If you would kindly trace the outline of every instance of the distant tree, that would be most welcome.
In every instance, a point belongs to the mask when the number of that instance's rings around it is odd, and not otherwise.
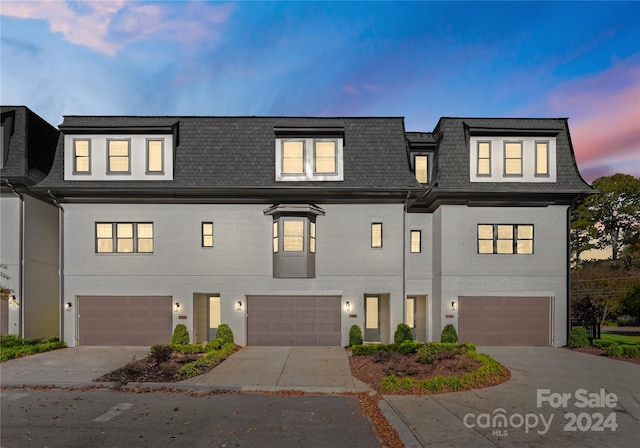
[[[626,246],[631,246],[639,238],[640,226],[640,179],[624,174],[614,174],[616,175],[602,177],[595,180],[592,185],[600,192],[586,198],[584,202],[573,213],[571,248],[577,259],[581,252],[594,246],[602,249],[612,247],[612,260],[617,260],[620,252]]]

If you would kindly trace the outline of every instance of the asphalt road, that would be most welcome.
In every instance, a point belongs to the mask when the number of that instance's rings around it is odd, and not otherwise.
[[[283,396],[256,394],[224,394],[212,395],[165,391],[139,393],[102,389],[79,390],[43,389],[5,389],[0,392],[1,403],[0,448],[27,447],[101,448],[106,447],[211,447],[224,448],[247,447],[311,447],[315,448],[362,447],[381,447],[369,420],[362,414],[356,398],[349,396],[317,396],[305,395]]]

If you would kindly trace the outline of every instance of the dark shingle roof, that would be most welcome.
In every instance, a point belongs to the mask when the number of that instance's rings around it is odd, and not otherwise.
[[[154,117],[66,116],[60,129],[76,132],[86,129],[98,134],[111,127],[136,128],[155,128],[168,127],[179,124],[179,143],[176,149],[173,181],[64,181],[62,141],[58,146],[55,162],[50,174],[37,188],[72,190],[87,188],[148,190],[153,189],[227,189],[252,188],[266,189],[295,187],[328,190],[398,190],[421,189],[411,172],[407,156],[403,118],[319,118],[297,117]],[[344,128],[344,182],[275,182],[275,128]]]
[[[59,131],[25,106],[1,106],[0,111],[2,115],[2,120],[5,126],[11,125],[12,132],[9,136],[8,147],[8,151],[6,163],[0,173],[1,177],[16,186],[21,185],[32,185],[44,179],[51,169],[53,162],[59,135]]]

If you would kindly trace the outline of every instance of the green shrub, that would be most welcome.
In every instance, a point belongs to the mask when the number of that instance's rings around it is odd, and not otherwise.
[[[14,334],[10,334],[8,335],[4,335],[0,336],[0,347],[4,348],[7,347],[12,347],[22,345],[22,338],[19,336]]]
[[[205,349],[201,344],[187,344],[183,345],[177,345],[173,346],[174,351],[179,353],[186,354],[202,353],[206,350]]]
[[[569,347],[573,348],[577,348],[584,347],[589,345],[589,338],[587,332],[585,328],[581,326],[577,326],[571,329],[569,337],[568,342]]]
[[[458,341],[458,336],[455,327],[451,324],[447,324],[444,328],[441,333],[441,342],[446,343],[457,343]]]
[[[404,323],[399,323],[394,334],[394,343],[399,344],[405,341],[413,341],[413,337],[411,329],[408,325]]]
[[[363,336],[362,331],[359,325],[355,324],[351,326],[349,333],[349,344],[350,346],[361,345],[363,344]]]
[[[0,362],[4,362],[11,359],[15,358],[17,356],[16,349],[13,347],[8,347],[4,348],[3,346],[3,348],[0,352]]]
[[[173,351],[173,346],[166,344],[156,344],[150,347],[150,352],[152,357],[155,363],[158,364],[165,362],[169,360]]]
[[[610,341],[602,339],[595,339],[593,340],[592,341],[592,345],[597,348],[603,349],[604,350],[608,347],[615,344],[611,341]]]
[[[216,350],[220,350],[223,344],[222,340],[218,339],[214,339],[214,340],[207,343],[205,347],[205,351],[207,352],[211,352]]]
[[[219,324],[216,335],[216,339],[220,339],[223,343],[234,343],[234,337],[233,333],[228,324]]]
[[[189,333],[185,324],[178,324],[175,328],[172,337],[171,341],[171,345],[175,346],[180,345],[184,345],[189,344],[190,340]]]
[[[640,357],[640,348],[639,346],[627,345],[621,345],[622,352],[623,356],[631,358],[635,358]]]
[[[424,344],[414,342],[410,340],[405,340],[400,343],[392,345],[392,350],[400,353],[404,355],[412,354],[416,352],[419,346]]]
[[[616,345],[610,345],[604,349],[608,357],[617,357],[622,356],[623,352],[622,346]]]
[[[352,355],[371,355],[375,352],[380,351],[386,351],[390,350],[390,346],[383,344],[368,344],[366,345],[357,345],[352,347]]]
[[[465,354],[468,349],[464,344],[450,343],[424,343],[417,350],[418,363],[431,364],[435,359],[451,358],[457,354]]]

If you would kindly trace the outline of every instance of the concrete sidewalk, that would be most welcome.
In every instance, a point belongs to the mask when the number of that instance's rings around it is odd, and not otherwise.
[[[352,377],[346,352],[343,347],[275,347],[247,346],[232,355],[211,371],[197,378],[183,381],[177,384],[192,384],[203,386],[234,388],[245,391],[269,391],[296,390],[308,392],[327,393],[356,392],[369,389],[365,384]]]
[[[130,361],[146,357],[149,353],[149,347],[95,347],[81,346],[51,351],[21,358],[10,360],[0,364],[0,384],[4,386],[39,385],[60,386],[64,387],[83,386],[90,384],[95,379],[105,374],[123,367]]]

